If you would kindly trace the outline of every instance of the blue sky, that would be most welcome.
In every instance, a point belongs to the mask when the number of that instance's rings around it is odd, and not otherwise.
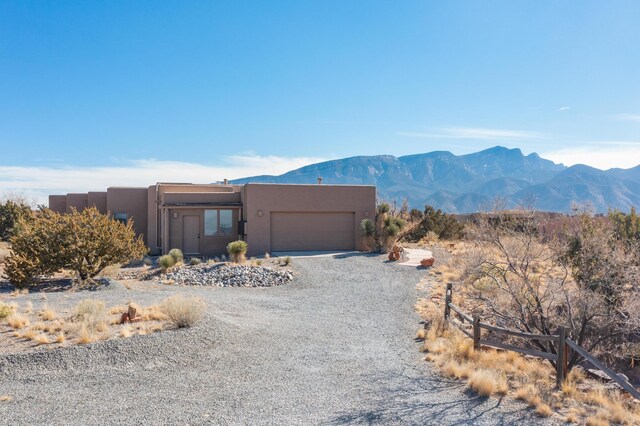
[[[582,162],[602,168],[627,167],[640,163],[640,2],[634,1],[235,1],[43,2],[3,0],[0,7],[0,192],[23,191],[41,196],[45,192],[97,189],[116,183],[149,184],[159,180],[211,181],[257,173],[277,173],[318,160],[349,156],[384,154],[400,155],[444,149],[460,154],[498,145],[521,148],[567,164]]]

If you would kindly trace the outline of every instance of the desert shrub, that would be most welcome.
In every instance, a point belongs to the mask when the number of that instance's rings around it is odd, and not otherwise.
[[[0,202],[0,240],[7,241],[22,227],[21,222],[31,220],[33,216],[31,209],[24,201],[16,200],[7,200],[3,203]]]
[[[194,258],[196,257],[189,259],[189,264],[193,266],[198,265],[203,263],[201,259],[199,258]]]
[[[478,249],[468,255],[465,281],[472,286],[469,295],[482,310],[487,321],[528,333],[551,335],[556,333],[559,326],[569,326],[569,337],[591,352],[617,347],[640,328],[640,294],[636,284],[638,280],[637,256],[617,240],[611,227],[606,222],[585,214],[574,220],[554,241],[546,242],[533,230],[538,228],[536,213],[523,211],[518,213],[518,227],[514,228],[509,220],[483,220],[473,232],[479,244]],[[534,348],[545,352],[556,353],[555,342],[532,341]],[[570,369],[581,360],[575,351],[569,363]],[[500,217],[498,212],[490,217]]]
[[[373,237],[375,234],[375,225],[371,219],[363,219],[361,222],[360,226],[361,234],[365,237]]]
[[[412,221],[419,221],[422,219],[423,215],[422,211],[414,208],[410,210],[409,215],[409,219]]]
[[[439,209],[435,210],[432,206],[426,205],[423,213],[421,213],[418,219],[418,223],[410,230],[404,238],[408,241],[415,242],[420,241],[430,232],[436,233],[439,239],[461,239],[464,235],[464,225],[456,220],[454,216],[444,213]],[[415,217],[412,213],[411,218]]]
[[[12,306],[1,303],[0,304],[0,319],[2,319],[6,318],[11,315],[14,311],[14,309]]]
[[[373,249],[375,242],[375,237],[376,233],[375,226],[374,222],[370,219],[362,219],[360,226],[360,230],[363,240],[364,245],[368,251]]]
[[[184,260],[184,256],[182,251],[180,249],[174,248],[175,249],[171,249],[168,254],[169,256],[173,257],[173,258],[175,262],[173,263],[178,263],[183,261]]]
[[[143,260],[143,264],[146,266],[151,266],[153,265],[153,261],[151,257],[148,256],[144,256]]]
[[[290,256],[286,256],[283,260],[284,267],[285,266],[289,266],[291,264],[292,260]]]
[[[629,214],[626,214],[618,210],[610,210],[608,215],[609,219],[613,224],[615,236],[618,239],[632,244],[634,243],[640,242],[640,217],[637,213],[635,207],[632,207]]]
[[[176,264],[175,258],[173,256],[169,255],[164,255],[159,258],[158,259],[158,265],[161,269],[166,270],[172,267]]]
[[[69,214],[62,215],[44,208],[31,220],[20,219],[21,231],[11,238],[12,254],[6,259],[5,273],[11,282],[18,286],[23,286],[32,283],[38,275],[45,275],[64,269],[72,270],[84,281],[95,276],[108,265],[127,263],[133,259],[141,258],[147,251],[141,237],[136,237],[131,220],[126,225],[114,220],[108,215],[99,213],[97,209],[92,207],[79,212],[74,210]]]
[[[240,240],[229,243],[227,246],[227,251],[230,257],[234,263],[243,263],[246,259],[246,254],[248,246],[246,242],[241,240]]]
[[[179,328],[193,326],[197,321],[201,319],[204,314],[206,306],[203,300],[197,297],[189,297],[181,295],[174,295],[164,300],[160,305],[162,312]]]

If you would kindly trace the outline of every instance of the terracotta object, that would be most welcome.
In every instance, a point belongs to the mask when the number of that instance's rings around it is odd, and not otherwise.
[[[434,265],[435,260],[432,256],[432,258],[426,258],[421,260],[420,262],[421,266],[426,267],[430,267]]]

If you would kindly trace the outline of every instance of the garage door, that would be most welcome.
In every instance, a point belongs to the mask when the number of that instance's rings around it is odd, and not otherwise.
[[[308,212],[303,213],[281,212],[271,212],[271,251],[323,250],[355,250],[355,214],[351,212],[330,213]]]

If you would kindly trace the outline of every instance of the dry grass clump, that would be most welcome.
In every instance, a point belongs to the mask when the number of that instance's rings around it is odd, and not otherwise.
[[[162,311],[172,323],[179,328],[192,326],[203,316],[206,306],[203,300],[197,297],[191,297],[180,295],[174,295],[164,300],[160,305]]]
[[[55,319],[57,315],[56,315],[55,311],[46,306],[45,306],[38,314],[41,319],[45,321],[51,321]]]
[[[43,334],[37,334],[32,340],[36,343],[40,345],[47,344],[51,343],[47,335]]]
[[[498,392],[498,382],[499,378],[495,372],[491,370],[482,369],[472,372],[468,379],[468,384],[472,390],[481,396],[488,397]]]
[[[7,323],[11,328],[18,329],[22,329],[29,325],[29,321],[28,317],[25,316],[18,313],[13,313],[6,318]]]
[[[579,368],[574,368],[569,374],[559,391],[555,389],[554,371],[546,361],[528,358],[514,352],[502,351],[487,348],[477,351],[473,349],[473,341],[452,327],[447,327],[442,318],[442,310],[434,302],[422,300],[416,307],[423,317],[431,320],[430,327],[419,332],[419,337],[424,337],[423,349],[426,353],[426,359],[436,364],[444,375],[455,379],[466,380],[470,388],[479,395],[486,397],[498,394],[509,395],[524,402],[542,417],[550,417],[557,411],[568,422],[597,425],[610,423],[627,425],[640,424],[640,407],[634,407],[617,391],[605,390],[598,382],[588,383],[592,387],[587,391],[582,391],[578,385],[586,380],[584,372]]]

